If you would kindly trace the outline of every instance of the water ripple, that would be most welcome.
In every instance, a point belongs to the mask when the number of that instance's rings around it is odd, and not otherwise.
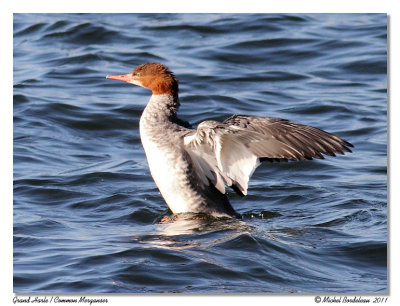
[[[385,293],[387,289],[387,17],[383,14],[14,14],[13,137],[14,291],[18,293],[296,293]],[[206,119],[223,120],[234,113],[284,118],[325,129],[356,144],[352,154],[310,162],[266,163],[257,169],[250,183],[248,196],[241,198],[228,188],[228,194],[234,207],[243,217],[237,220],[188,214],[167,218],[171,214],[151,178],[139,137],[139,119],[150,94],[149,90],[106,80],[106,74],[128,73],[139,63],[159,61],[169,66],[179,79],[182,118],[196,124]]]

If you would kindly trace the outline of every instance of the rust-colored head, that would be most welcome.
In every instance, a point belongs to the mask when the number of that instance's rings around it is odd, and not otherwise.
[[[159,63],[146,63],[138,66],[134,69],[132,73],[121,75],[107,75],[106,78],[124,81],[128,82],[132,84],[144,87],[150,89],[154,95],[164,94],[168,94],[173,96],[177,96],[178,92],[178,82],[174,75],[168,68],[163,65]]]

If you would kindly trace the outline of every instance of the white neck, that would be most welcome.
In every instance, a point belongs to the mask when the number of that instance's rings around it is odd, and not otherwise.
[[[147,119],[157,120],[158,119],[169,119],[176,118],[176,114],[179,107],[179,101],[172,96],[168,94],[162,94],[158,95],[152,95],[142,115]]]

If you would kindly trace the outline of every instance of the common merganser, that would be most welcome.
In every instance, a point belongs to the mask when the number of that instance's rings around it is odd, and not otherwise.
[[[185,213],[202,213],[216,216],[239,217],[231,205],[226,194],[225,185],[232,187],[241,197],[247,194],[248,182],[255,169],[264,161],[310,160],[314,158],[323,159],[323,154],[333,156],[337,153],[351,152],[352,143],[320,129],[292,122],[285,119],[239,115],[234,115],[221,122],[209,120],[201,122],[196,129],[192,129],[189,124],[177,117],[177,111],[180,105],[178,95],[178,80],[168,68],[159,63],[148,63],[137,66],[132,73],[117,75],[107,75],[106,78],[123,81],[150,89],[152,95],[140,118],[140,135],[152,177],[169,208],[174,214]]]

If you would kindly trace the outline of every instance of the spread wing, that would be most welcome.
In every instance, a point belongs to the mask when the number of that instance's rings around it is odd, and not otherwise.
[[[322,154],[333,156],[337,153],[344,155],[344,151],[351,152],[352,144],[336,136],[316,128],[299,124],[283,119],[234,115],[221,123],[214,121],[207,121],[200,123],[197,129],[184,137],[184,146],[191,158],[195,172],[200,182],[206,185],[213,184],[221,193],[225,193],[225,185],[231,186],[241,195],[247,195],[248,182],[256,167],[263,161],[297,160],[317,158],[324,158]]]

